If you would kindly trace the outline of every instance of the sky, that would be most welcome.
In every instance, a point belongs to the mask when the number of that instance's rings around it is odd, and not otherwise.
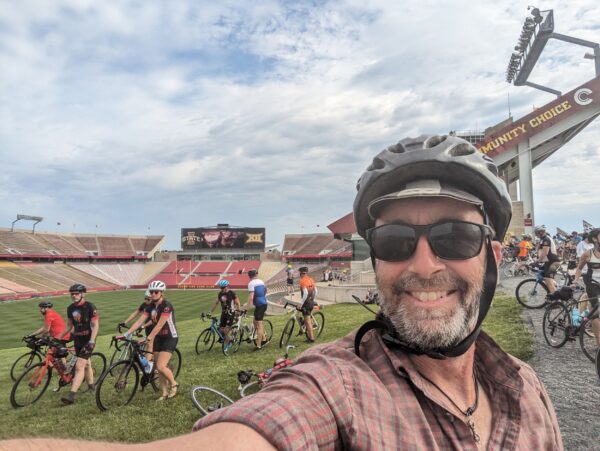
[[[45,217],[36,230],[109,234],[165,234],[165,249],[180,249],[180,229],[228,223],[233,226],[266,227],[268,244],[281,244],[286,233],[327,232],[326,226],[352,210],[356,181],[377,152],[403,138],[428,133],[446,134],[451,130],[482,130],[507,118],[509,106],[515,120],[555,98],[550,94],[505,83],[504,72],[528,11],[525,1],[308,1],[120,1],[64,0],[60,1],[0,0],[0,227],[9,227],[18,213]],[[599,165],[600,120],[596,121],[533,171],[535,223],[581,231],[583,219],[600,227]],[[529,80],[566,92],[595,77],[593,61],[582,57],[588,49],[551,40]],[[556,32],[600,42],[600,11],[595,0],[545,2],[539,9],[554,9]]]

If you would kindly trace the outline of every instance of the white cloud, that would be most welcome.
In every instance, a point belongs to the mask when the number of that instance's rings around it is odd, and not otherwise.
[[[461,1],[451,2],[359,2],[355,0],[296,5],[277,2],[103,2],[66,0],[52,3],[26,0],[11,8],[0,8],[0,86],[0,157],[3,167],[0,218],[6,226],[17,212],[66,219],[75,208],[80,212],[77,229],[89,232],[99,223],[103,232],[166,233],[171,247],[177,246],[179,227],[227,222],[238,225],[266,226],[270,242],[281,240],[285,232],[316,231],[315,224],[326,225],[351,209],[356,180],[375,152],[407,135],[454,130],[484,128],[507,117],[507,93],[516,118],[553,98],[528,88],[509,87],[503,80],[503,72],[527,11],[523,2]],[[537,219],[574,229],[582,218],[556,216],[572,205],[569,216],[587,214],[586,219],[600,224],[600,202],[592,195],[598,156],[594,151],[599,128],[595,123],[533,172]],[[565,91],[594,76],[592,63],[582,58],[585,49],[552,42],[531,79]],[[598,41],[599,10],[591,0],[571,2],[567,8],[553,1],[558,32]],[[576,177],[565,176],[565,171],[575,171]]]

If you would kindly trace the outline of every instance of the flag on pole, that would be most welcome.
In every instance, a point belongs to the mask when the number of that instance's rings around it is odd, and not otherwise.
[[[588,232],[592,230],[594,227],[593,225],[588,222],[584,220],[583,221],[583,230],[584,232]]]

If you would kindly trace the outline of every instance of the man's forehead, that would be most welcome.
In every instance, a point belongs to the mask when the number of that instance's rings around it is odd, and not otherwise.
[[[376,219],[377,224],[400,220],[411,223],[430,223],[440,219],[459,219],[480,222],[484,219],[480,209],[475,205],[453,199],[441,197],[420,197],[416,198],[400,199],[390,202],[381,210],[380,214]]]

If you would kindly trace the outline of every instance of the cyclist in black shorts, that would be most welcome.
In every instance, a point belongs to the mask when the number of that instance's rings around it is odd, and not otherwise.
[[[145,321],[149,319],[153,323],[153,328],[147,337],[148,341],[153,341],[154,359],[162,390],[162,394],[158,400],[163,400],[173,398],[177,393],[178,385],[168,364],[177,345],[178,339],[178,335],[176,327],[174,310],[172,304],[164,298],[164,293],[166,286],[164,282],[156,280],[150,283],[148,287],[151,298],[151,303],[145,311],[142,317],[129,329],[128,334],[135,330]]]
[[[69,289],[72,301],[67,310],[67,326],[58,339],[61,339],[73,330],[72,336],[74,340],[75,353],[78,358],[75,364],[75,374],[72,381],[71,390],[65,397],[61,398],[62,404],[69,405],[75,403],[75,396],[84,378],[86,379],[88,386],[86,393],[90,393],[94,391],[94,377],[90,361],[90,357],[95,347],[95,342],[99,329],[99,318],[97,310],[94,304],[87,302],[85,298],[86,288],[83,284],[74,284]]]
[[[224,336],[228,333],[229,329],[233,322],[234,316],[234,311],[240,309],[240,304],[239,299],[234,291],[229,288],[229,280],[224,279],[219,282],[220,291],[217,294],[217,298],[212,307],[210,313],[213,313],[219,303],[221,304],[221,308],[220,329]]]
[[[545,225],[536,226],[534,230],[535,234],[540,240],[537,250],[538,262],[543,264],[544,280],[550,294],[554,293],[557,289],[554,277],[560,266],[560,260],[557,254],[556,246],[550,235],[546,231]]]

